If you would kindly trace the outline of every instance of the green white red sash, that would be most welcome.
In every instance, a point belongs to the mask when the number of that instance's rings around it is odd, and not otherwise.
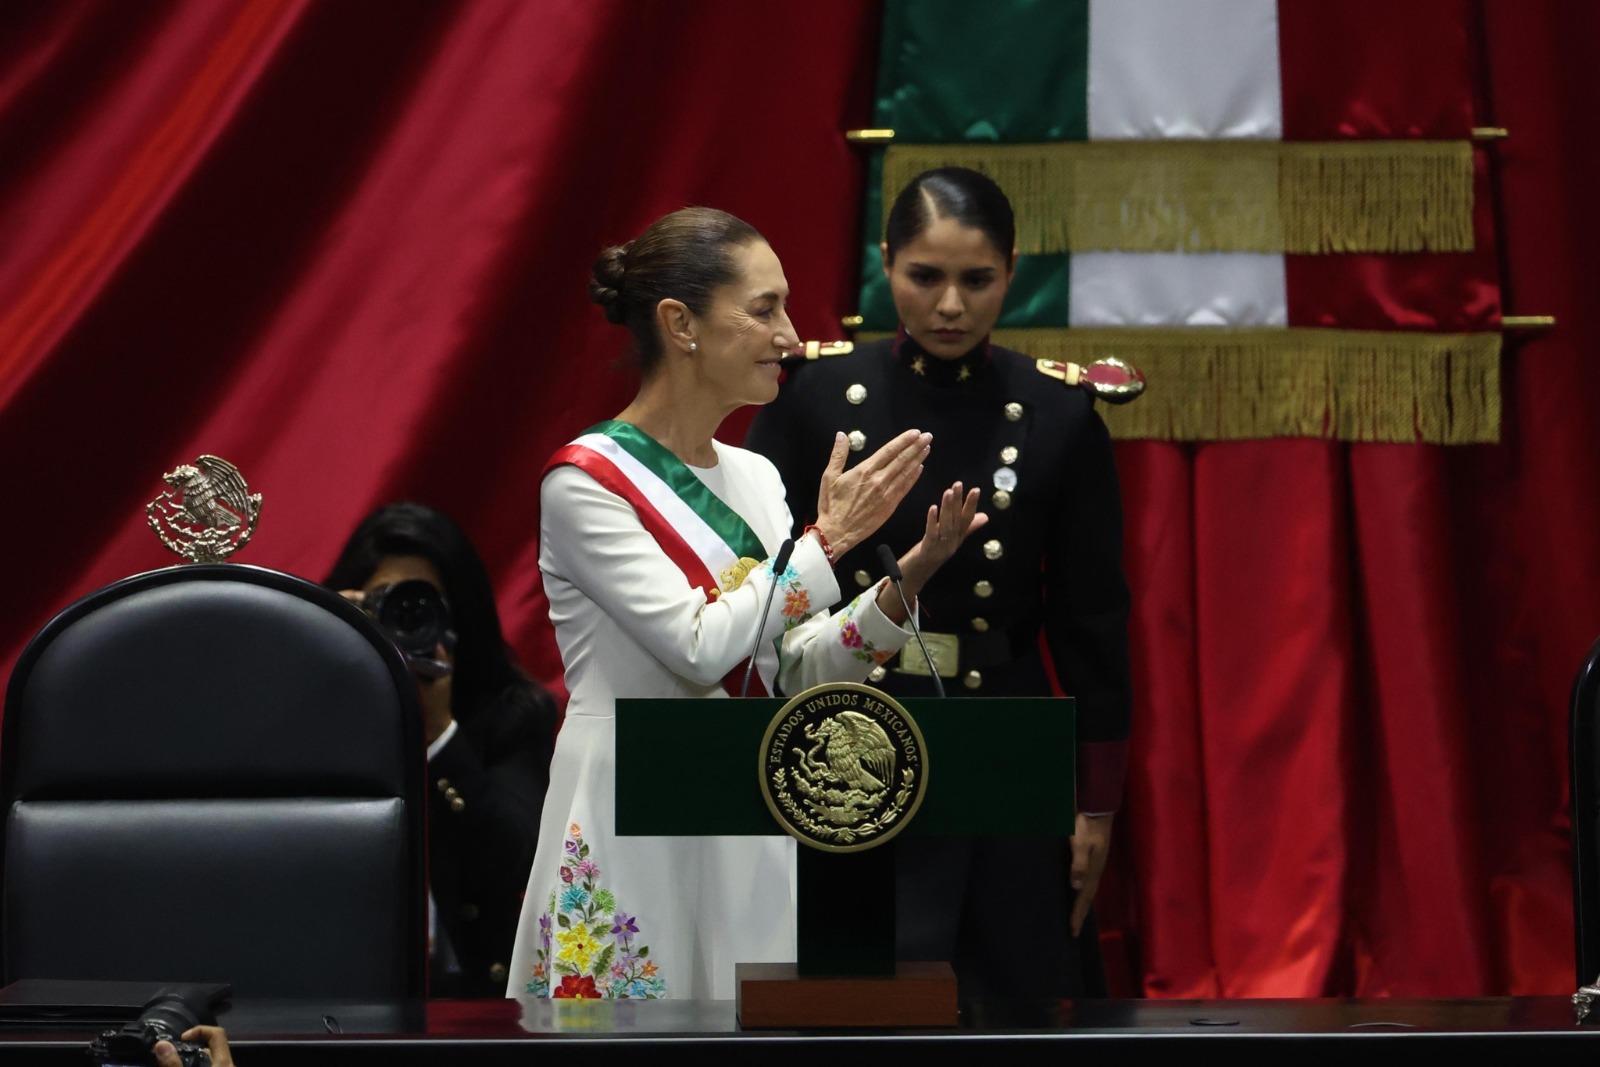
[[[610,491],[629,502],[643,525],[692,587],[700,588],[709,603],[741,584],[746,572],[769,554],[746,522],[710,490],[680,459],[635,426],[614,420],[597,424],[554,453],[545,470],[567,463],[578,467]],[[776,648],[762,645],[751,687],[751,695],[765,695],[777,668]],[[741,688],[747,660],[741,662],[722,681],[732,696]]]

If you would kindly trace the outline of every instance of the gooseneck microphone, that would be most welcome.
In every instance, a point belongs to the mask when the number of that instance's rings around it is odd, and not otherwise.
[[[938,697],[944,697],[945,693],[936,663],[929,654],[915,616],[904,594],[902,583],[903,576],[896,557],[887,544],[879,544],[877,551],[878,557],[885,572],[893,583],[905,609],[908,623],[915,637],[930,671]]]
[[[761,638],[781,577],[786,569],[794,548],[794,540],[791,538],[784,541],[775,556],[772,568],[773,580],[762,611],[755,628],[756,632],[755,639],[750,652],[740,692],[741,699],[747,695]]]

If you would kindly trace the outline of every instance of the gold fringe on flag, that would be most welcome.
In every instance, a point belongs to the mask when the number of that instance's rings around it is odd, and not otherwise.
[[[1191,328],[1096,328],[995,330],[993,343],[1033,356],[1083,365],[1114,355],[1142,369],[1148,384],[1141,398],[1121,406],[1101,406],[1101,413],[1112,435],[1123,440],[1212,441],[1289,437],[1312,437],[1354,442],[1455,444],[1490,443],[1500,440],[1500,333],[1457,334],[1317,329],[1195,327]],[[887,336],[863,333],[858,340]]]
[[[1381,140],[1318,142],[1164,140],[998,144],[892,145],[886,149],[883,175],[886,206],[917,173],[939,166],[965,165],[994,177],[1012,200],[1018,220],[1018,250],[1025,254],[1074,251],[1280,253],[1470,251],[1473,247],[1473,148],[1469,141]]]

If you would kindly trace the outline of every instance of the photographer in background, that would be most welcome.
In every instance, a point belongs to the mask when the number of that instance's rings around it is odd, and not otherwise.
[[[551,694],[524,673],[504,640],[486,567],[465,533],[446,515],[417,503],[394,503],[378,509],[359,524],[323,584],[362,604],[398,640],[418,681],[429,760],[429,876],[433,913],[429,994],[438,997],[503,997],[523,892],[531,865],[546,790],[557,708]],[[438,639],[430,649],[405,647],[431,626]],[[427,587],[394,588],[407,581],[427,582]]]

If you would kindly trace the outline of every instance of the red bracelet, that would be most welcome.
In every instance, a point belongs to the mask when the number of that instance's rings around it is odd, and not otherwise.
[[[830,565],[834,564],[834,553],[831,545],[823,533],[814,523],[805,527],[801,535],[814,534]]]

